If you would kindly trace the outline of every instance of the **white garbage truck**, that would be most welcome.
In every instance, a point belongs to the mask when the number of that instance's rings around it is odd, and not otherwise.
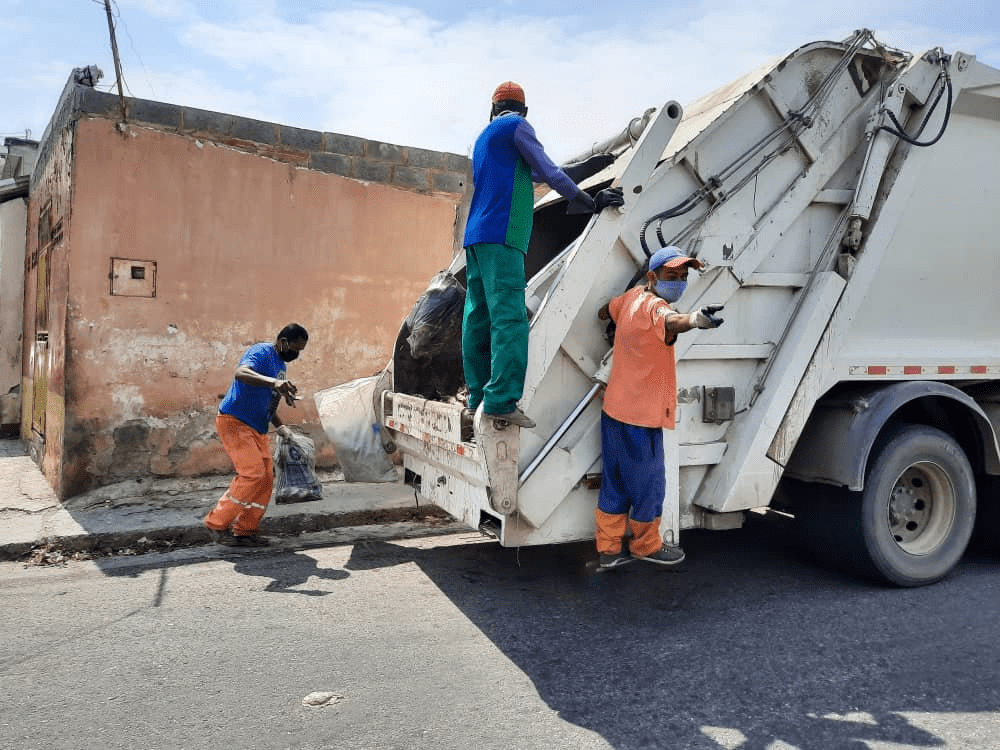
[[[530,320],[528,366],[521,407],[538,423],[534,429],[511,428],[463,410],[459,343],[421,359],[407,349],[407,324],[400,333],[393,359],[374,388],[373,406],[387,451],[399,451],[406,477],[421,498],[511,547],[592,539],[601,473],[600,412],[612,348],[598,309],[640,279],[652,252],[672,244],[705,262],[674,307],[684,313],[709,303],[725,305],[725,326],[687,333],[675,342],[678,391],[677,427],[664,433],[666,488],[661,530],[667,543],[678,543],[683,529],[735,529],[749,512],[779,507],[812,524],[817,539],[888,583],[912,587],[941,579],[962,559],[977,517],[998,503],[1000,395],[1000,73],[969,54],[934,49],[918,55],[887,46],[863,29],[842,42],[814,41],[683,108],[673,100],[635,120],[619,135],[593,148],[619,155],[614,164],[585,179],[584,190],[621,186],[626,205],[584,218],[565,214],[565,201],[554,192],[537,197],[525,302]],[[461,280],[465,258],[457,256],[447,275]]]

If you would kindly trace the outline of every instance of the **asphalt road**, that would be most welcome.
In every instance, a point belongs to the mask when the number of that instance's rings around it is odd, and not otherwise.
[[[162,555],[80,562],[52,568],[0,564],[0,748],[133,748],[173,750],[177,748],[460,748],[465,749],[802,748],[997,748],[1000,739],[1000,554],[971,554],[954,575],[936,585],[919,589],[886,589],[816,566],[800,554],[785,526],[756,519],[742,531],[685,534],[686,562],[676,572],[640,562],[602,575],[588,572],[589,544],[506,550],[473,534],[242,555],[212,547]],[[331,695],[324,706],[305,706],[302,699],[316,691]]]

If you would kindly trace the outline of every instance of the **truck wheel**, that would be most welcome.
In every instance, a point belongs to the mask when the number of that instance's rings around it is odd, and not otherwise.
[[[946,576],[960,560],[967,546],[975,523],[976,507],[975,479],[968,460],[958,443],[950,436],[938,429],[922,425],[905,425],[877,444],[863,490],[857,500],[863,546],[873,573],[885,581],[900,586],[917,586],[932,583]]]

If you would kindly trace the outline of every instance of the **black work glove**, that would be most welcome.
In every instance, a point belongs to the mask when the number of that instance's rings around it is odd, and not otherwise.
[[[724,320],[715,315],[724,308],[724,305],[717,305],[713,304],[704,306],[699,310],[689,314],[690,323],[693,327],[703,329],[716,328],[722,325]]]
[[[576,196],[568,201],[566,215],[588,214],[592,214],[596,212],[596,205],[593,198],[589,194],[578,188]]]
[[[579,214],[590,214],[599,213],[606,207],[623,205],[624,201],[622,188],[607,188],[598,192],[594,198],[579,188],[576,196],[568,202],[566,214],[570,215]]]
[[[606,207],[615,207],[624,205],[623,191],[621,187],[615,187],[613,188],[607,188],[598,192],[594,199],[597,214]]]
[[[591,156],[580,162],[568,164],[562,167],[563,171],[568,175],[573,182],[578,183],[602,170],[611,164],[616,160],[616,156],[609,153],[600,153]]]

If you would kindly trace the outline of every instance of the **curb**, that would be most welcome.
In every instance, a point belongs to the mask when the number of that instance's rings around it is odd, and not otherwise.
[[[324,514],[300,513],[264,519],[261,529],[263,536],[280,537],[277,541],[282,548],[323,545],[322,539],[306,539],[301,536],[342,529],[351,533],[333,543],[342,543],[364,539],[369,529],[374,536],[385,538],[387,533],[399,538],[437,533],[447,534],[469,531],[467,527],[454,521],[443,511],[433,506],[426,506]],[[116,531],[44,536],[37,540],[0,544],[0,561],[31,561],[32,555],[40,558],[78,554],[100,556],[133,555],[167,551],[212,544],[208,530],[198,523]],[[45,560],[35,560],[43,565]]]

